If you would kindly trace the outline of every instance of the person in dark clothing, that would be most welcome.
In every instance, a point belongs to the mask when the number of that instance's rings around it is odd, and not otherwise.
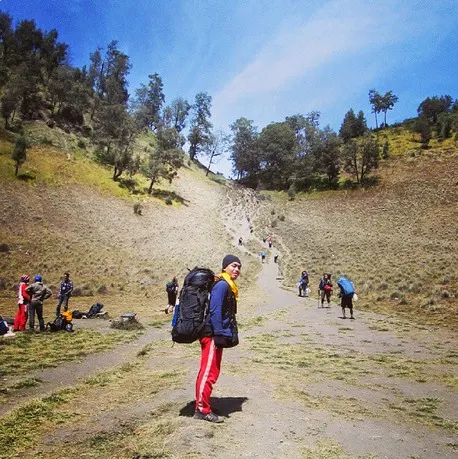
[[[61,305],[64,304],[64,311],[68,310],[69,299],[72,293],[73,289],[73,283],[70,279],[70,275],[69,272],[65,272],[63,278],[62,283],[61,281],[60,286],[58,300],[56,307],[56,317],[59,317],[61,309]]]
[[[172,280],[166,284],[166,290],[168,297],[168,305],[165,311],[166,314],[171,313],[173,313],[176,303],[177,296],[179,288],[178,281],[177,277],[175,275]]]
[[[324,273],[322,279],[320,280],[319,287],[319,292],[321,300],[321,307],[323,307],[325,298],[326,298],[328,306],[329,308],[330,306],[330,298],[332,293],[332,289],[333,285],[330,278],[330,274]]]
[[[27,287],[26,291],[31,297],[29,308],[29,328],[32,332],[34,330],[35,318],[35,312],[37,315],[39,323],[40,331],[45,331],[45,325],[43,317],[43,304],[44,300],[48,299],[52,294],[51,290],[42,282],[42,276],[38,274],[34,279],[34,283]]]
[[[302,294],[306,297],[307,290],[309,283],[309,277],[307,271],[304,270],[301,274],[301,275],[298,282],[299,295],[301,298]]]
[[[238,294],[238,289],[234,281],[240,276],[241,263],[239,258],[233,255],[226,255],[223,260],[221,273],[211,292],[208,322],[205,326],[203,336],[200,340],[201,352],[200,368],[196,381],[196,401],[194,418],[215,423],[225,422],[223,418],[213,413],[210,404],[210,398],[213,386],[217,381],[220,371],[223,349],[236,346],[238,342],[238,334],[236,318]]]

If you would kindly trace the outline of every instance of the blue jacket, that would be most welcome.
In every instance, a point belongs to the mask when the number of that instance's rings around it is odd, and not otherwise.
[[[214,285],[211,292],[209,318],[213,336],[223,336],[228,338],[232,338],[234,330],[236,326],[236,320],[235,316],[237,311],[236,299],[227,282],[221,280]]]

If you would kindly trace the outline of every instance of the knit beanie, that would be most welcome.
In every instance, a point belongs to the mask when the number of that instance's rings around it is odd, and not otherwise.
[[[226,255],[223,260],[222,264],[222,268],[223,270],[230,264],[234,262],[237,262],[241,267],[241,262],[239,258],[237,256],[233,255]]]

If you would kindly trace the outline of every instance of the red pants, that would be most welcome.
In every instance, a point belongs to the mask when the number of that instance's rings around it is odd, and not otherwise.
[[[200,339],[201,349],[201,358],[200,367],[196,382],[196,411],[206,414],[211,413],[210,398],[213,386],[218,378],[220,371],[223,349],[216,347],[212,337],[204,337]]]
[[[23,304],[19,304],[18,307],[18,311],[15,317],[13,327],[14,331],[24,331],[26,326],[27,320],[28,318],[27,305]]]

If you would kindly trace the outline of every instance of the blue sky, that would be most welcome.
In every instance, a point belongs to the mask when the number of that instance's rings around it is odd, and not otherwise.
[[[120,49],[130,57],[132,68],[129,78],[131,95],[155,71],[162,76],[167,102],[181,95],[192,102],[197,91],[206,91],[213,97],[212,118],[215,127],[228,131],[231,123],[242,116],[252,120],[261,129],[270,122],[283,120],[285,116],[317,110],[321,112],[321,126],[328,124],[337,131],[348,109],[363,110],[370,126],[375,125],[368,101],[368,91],[373,88],[382,93],[392,90],[400,99],[388,116],[388,123],[415,116],[418,105],[428,96],[447,94],[458,99],[458,0],[452,0],[191,0],[0,0],[0,9],[11,14],[16,24],[20,19],[34,19],[42,30],[57,28],[60,40],[70,45],[72,65],[81,66],[88,63],[89,56],[98,46],[105,47],[112,40],[117,40]],[[223,160],[216,168],[228,173],[230,166]]]

